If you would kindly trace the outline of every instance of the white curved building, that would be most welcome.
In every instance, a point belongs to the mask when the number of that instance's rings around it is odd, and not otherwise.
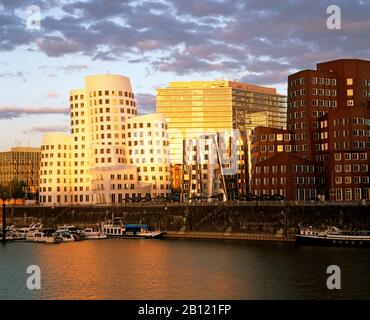
[[[164,197],[169,196],[171,191],[170,174],[170,158],[169,141],[166,120],[164,114],[152,114],[135,117],[130,119],[127,124],[127,157],[128,163],[132,164],[138,167],[138,178],[141,183],[150,185],[151,194],[155,197],[160,196]]]
[[[104,204],[121,203],[124,199],[160,195],[166,196],[169,192],[168,141],[164,115],[151,115],[137,117],[136,103],[129,78],[118,75],[95,75],[85,77],[85,88],[70,90],[70,115],[71,135],[45,135],[42,151],[43,163],[41,178],[40,203],[45,205],[72,204],[86,204],[99,203]],[[140,146],[153,152],[153,162],[151,162],[152,155],[148,154],[137,163],[138,158],[132,158],[130,152],[136,154],[137,150],[131,137],[143,135],[154,139],[139,139]],[[58,144],[62,145],[60,139],[69,144],[69,162],[64,165],[63,156],[58,152],[52,153],[51,150],[55,151]],[[150,179],[140,173],[144,171],[143,160],[151,164],[150,170],[154,167]],[[56,163],[45,160],[51,155],[57,164],[63,163],[60,169],[54,167]],[[68,181],[69,185],[54,186],[55,180],[60,181]],[[55,176],[56,172],[60,174],[60,178]],[[149,147],[149,143],[155,143]]]
[[[71,202],[73,193],[72,186],[72,172],[71,168],[72,154],[72,137],[61,133],[49,133],[44,136],[43,143],[41,150],[40,177],[40,203],[57,204],[67,204]]]

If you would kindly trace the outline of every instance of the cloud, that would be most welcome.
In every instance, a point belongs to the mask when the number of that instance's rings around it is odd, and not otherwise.
[[[55,125],[51,126],[38,126],[32,127],[28,129],[23,131],[23,133],[28,134],[35,134],[53,132],[69,132],[70,127],[63,125]]]
[[[53,91],[49,91],[45,96],[46,99],[51,99],[60,97],[60,93],[59,95],[58,93]]]
[[[130,63],[145,63],[155,72],[180,75],[209,74],[209,76],[219,75],[241,79],[249,78],[258,81],[270,81],[266,84],[286,83],[286,75],[293,70],[313,68],[317,62],[345,57],[354,57],[367,59],[370,55],[368,40],[370,1],[357,1],[337,0],[336,4],[342,8],[342,30],[329,30],[326,26],[327,15],[326,10],[330,3],[326,0],[309,1],[305,0],[278,1],[274,0],[181,0],[176,1],[162,0],[73,0],[57,2],[39,1],[43,11],[42,33],[27,31],[21,18],[13,13],[17,3],[22,8],[19,0],[13,1],[8,0],[3,3],[4,9],[0,16],[0,51],[12,51],[20,47],[27,47],[39,50],[49,57],[61,57],[71,55],[87,56],[96,61],[126,61]],[[79,71],[87,69],[77,67],[69,71]]]
[[[19,72],[14,72],[0,73],[0,78],[18,78],[22,80],[22,81],[26,81],[25,73],[21,71],[17,71]]]
[[[67,72],[79,72],[83,70],[85,70],[89,68],[89,66],[85,64],[73,64],[69,65],[60,67],[58,68]]]
[[[156,100],[155,95],[142,93],[139,93],[135,95],[136,99],[138,112],[141,114],[147,114],[155,112]]]
[[[67,115],[69,114],[69,110],[70,109],[61,107],[53,108],[35,108],[31,107],[27,108],[5,107],[0,107],[0,120],[4,120],[7,119],[9,120],[22,117],[26,115],[35,115],[56,114],[62,114]]]

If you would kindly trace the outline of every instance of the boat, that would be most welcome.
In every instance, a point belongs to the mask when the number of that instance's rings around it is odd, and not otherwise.
[[[5,241],[6,240],[9,241],[14,240],[13,230],[12,227],[7,226],[5,231],[6,237]],[[0,239],[2,242],[3,238],[3,228],[4,227],[0,226]]]
[[[15,240],[26,240],[28,234],[33,233],[38,231],[42,228],[42,224],[38,224],[34,223],[27,227],[21,227],[19,228],[13,227],[13,231],[12,233]]]
[[[92,228],[85,228],[83,231],[83,233],[85,237],[85,239],[89,240],[94,239],[105,239],[107,238],[107,234],[103,232],[99,231],[94,231],[94,229]]]
[[[63,226],[58,226],[57,231],[58,232],[66,232],[71,234],[74,236],[74,240],[77,241],[83,240],[86,238],[84,233],[83,230],[80,229],[73,225],[61,225]]]
[[[34,232],[28,233],[26,237],[26,241],[32,242],[43,243],[59,243],[63,242],[63,238],[52,229],[46,229],[42,230],[39,230]]]
[[[72,232],[64,230],[57,230],[53,235],[53,236],[58,237],[62,239],[62,242],[68,242],[75,241],[76,239],[75,235]]]
[[[72,225],[61,225],[57,227],[57,231],[74,231],[79,229],[76,226]]]
[[[151,230],[148,225],[144,224],[122,224],[122,222],[118,224],[108,221],[107,223],[103,222],[101,225],[101,229],[108,237],[131,238],[140,238],[147,239],[160,238],[165,232],[157,230]]]
[[[311,228],[313,227],[304,228],[300,228],[295,236],[298,243],[303,244],[315,245],[338,246],[347,246],[366,247],[370,247],[370,231],[345,231],[333,226],[329,226],[326,230]]]

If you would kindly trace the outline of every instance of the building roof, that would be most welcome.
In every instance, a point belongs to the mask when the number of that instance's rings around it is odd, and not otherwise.
[[[300,164],[315,165],[314,161],[307,160],[301,157],[300,157],[293,153],[287,152],[281,152],[274,156],[263,161],[257,163],[256,166],[274,165],[287,164],[292,164],[292,163],[296,164]]]

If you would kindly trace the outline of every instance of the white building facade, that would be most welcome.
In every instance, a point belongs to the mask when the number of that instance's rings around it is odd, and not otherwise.
[[[152,163],[150,155],[144,157],[155,169],[153,174],[159,180],[161,175],[159,170],[166,170],[165,164],[167,160],[163,155],[168,153],[168,148],[166,128],[164,117],[160,115],[137,116],[136,102],[129,78],[118,75],[96,75],[85,77],[85,89],[70,90],[70,119],[71,131],[70,135],[52,133],[45,135],[42,148],[40,178],[40,203],[44,205],[77,204],[111,204],[139,198],[143,196],[157,196],[156,188],[149,181],[142,181],[141,173],[144,169],[142,159],[140,164],[136,162],[139,157],[135,158],[137,150],[134,139],[137,134],[136,128],[145,139],[137,139],[144,150],[152,150],[156,154]],[[161,145],[154,149],[153,143],[157,146],[157,140]],[[168,188],[163,188],[163,194],[167,193]],[[143,127],[139,128],[141,122]]]

